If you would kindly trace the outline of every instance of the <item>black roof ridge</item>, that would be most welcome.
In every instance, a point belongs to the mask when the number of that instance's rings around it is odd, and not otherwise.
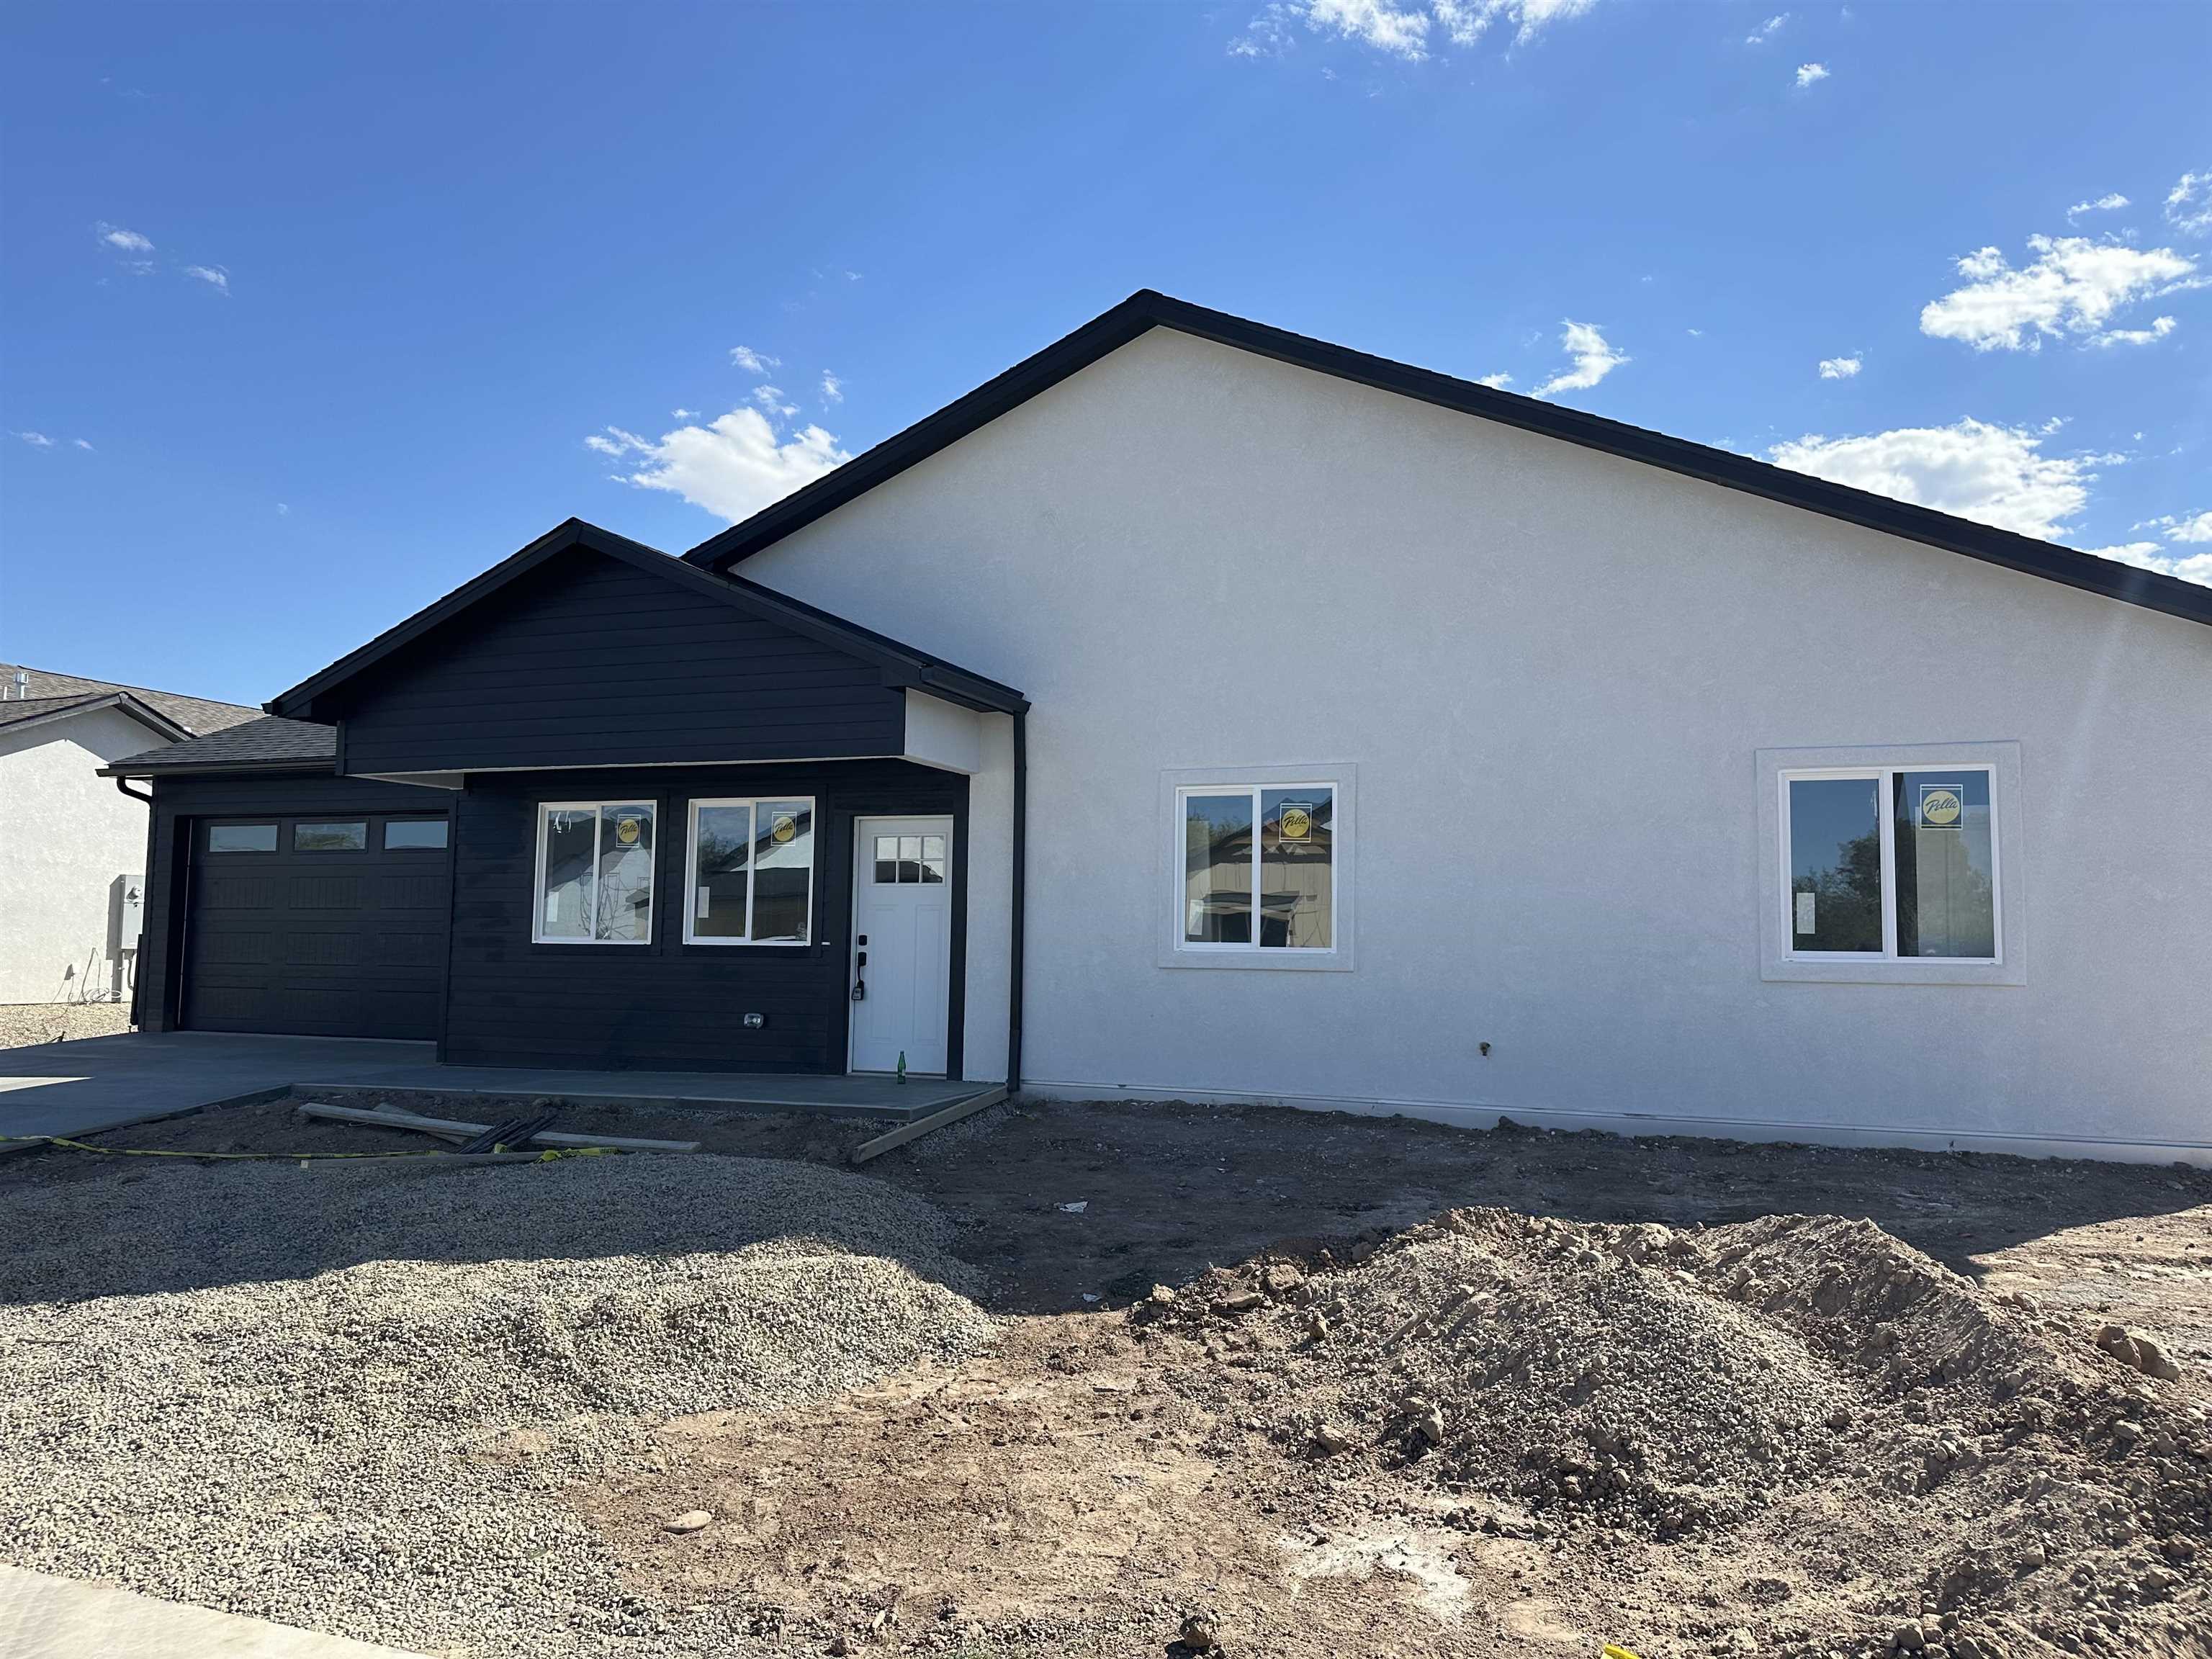
[[[2212,588],[1790,470],[1753,458],[1376,356],[1194,304],[1146,289],[1136,293],[1020,362],[799,489],[697,544],[683,556],[693,565],[725,570],[928,458],[1147,331],[1159,326],[1617,456],[2197,623],[2212,625]]]
[[[879,666],[891,681],[923,686],[969,706],[1016,713],[1028,706],[1018,691],[750,581],[708,570],[573,516],[522,548],[262,706],[270,716],[312,720],[315,700],[503,588],[559,553],[580,545],[769,620]]]

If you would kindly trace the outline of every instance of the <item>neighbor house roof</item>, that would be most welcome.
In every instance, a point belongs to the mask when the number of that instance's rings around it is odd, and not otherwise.
[[[1351,349],[1142,289],[1019,364],[806,486],[695,547],[684,557],[702,568],[727,569],[951,445],[1155,327],[1163,327],[1371,387],[1588,447],[2199,623],[2212,623],[2212,589],[1641,428]]]
[[[335,767],[336,731],[331,726],[257,714],[248,720],[210,734],[120,759],[100,769],[104,776],[137,776],[206,771],[330,771]]]
[[[749,581],[710,572],[579,520],[572,519],[264,706],[271,714],[295,717],[315,714],[317,700],[434,629],[483,602],[557,555],[580,545],[670,581],[674,586],[738,609],[882,667],[888,678],[970,708],[1015,713],[1028,707],[1021,692]]]
[[[188,738],[191,735],[185,727],[142,702],[132,693],[118,690],[102,694],[37,696],[0,702],[0,731],[12,731],[46,722],[76,717],[96,710],[111,708],[129,716],[157,734],[173,739]]]
[[[152,709],[189,733],[204,734],[259,717],[261,711],[254,708],[0,662],[0,686],[9,701],[0,704],[0,714],[15,704],[16,675],[27,677],[23,689],[29,701],[79,698],[125,692],[142,706]]]

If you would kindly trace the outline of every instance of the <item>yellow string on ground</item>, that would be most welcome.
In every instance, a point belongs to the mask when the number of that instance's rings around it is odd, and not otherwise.
[[[163,1149],[132,1149],[98,1146],[58,1136],[0,1136],[0,1143],[41,1144],[95,1154],[229,1161],[297,1161],[404,1158],[477,1157],[443,1148],[397,1152],[220,1152]],[[608,1147],[542,1148],[533,1161],[550,1161],[574,1157],[618,1155],[622,1149]],[[503,1146],[495,1146],[494,1152],[507,1152]]]

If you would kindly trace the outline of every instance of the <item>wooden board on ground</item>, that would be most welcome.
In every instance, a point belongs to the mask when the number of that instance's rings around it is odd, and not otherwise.
[[[850,1162],[857,1166],[947,1125],[1006,1099],[1008,1091],[1002,1086],[984,1091],[978,1095],[955,1103],[860,1145],[851,1154]]]
[[[410,1129],[450,1139],[469,1139],[487,1133],[493,1125],[429,1117],[385,1109],[356,1108],[321,1103],[304,1103],[296,1109],[301,1115],[310,1118],[379,1127]],[[698,1142],[588,1135],[542,1130],[530,1138],[535,1145],[582,1147],[601,1146],[629,1151],[692,1152],[698,1149]]]

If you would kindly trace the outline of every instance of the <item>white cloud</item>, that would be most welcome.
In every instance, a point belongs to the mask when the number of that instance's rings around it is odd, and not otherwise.
[[[752,401],[770,416],[787,417],[798,412],[795,405],[788,402],[781,388],[771,385],[763,385],[755,388],[750,395]]]
[[[1968,283],[1923,307],[1920,325],[1923,335],[1963,341],[1978,350],[2039,349],[2042,338],[2070,333],[2094,337],[2116,310],[2141,300],[2197,286],[2196,262],[2169,249],[2138,250],[2116,242],[2036,235],[2027,240],[2036,259],[2018,270],[2011,268],[1999,249],[1987,246],[1955,262]]]
[[[1820,360],[1818,367],[1819,377],[1823,380],[1842,380],[1850,378],[1859,374],[1863,366],[1863,358],[1855,355]]]
[[[830,404],[841,403],[843,396],[842,380],[834,373],[825,370],[821,376],[821,394],[824,401]]]
[[[1830,77],[1830,72],[1824,64],[1817,63],[1802,64],[1796,70],[1795,78],[1796,87],[1802,89]]]
[[[291,509],[287,502],[278,501],[275,506],[275,510],[278,516],[289,516]]]
[[[1473,45],[1494,21],[1503,19],[1516,25],[1516,45],[1525,45],[1549,23],[1573,19],[1589,10],[1595,0],[1432,0],[1434,15],[1453,44],[1463,46]]]
[[[132,230],[101,222],[95,228],[96,234],[102,243],[117,251],[128,253],[144,253],[153,252],[155,245],[147,237]]]
[[[1401,9],[1386,0],[1305,0],[1304,16],[1309,27],[1317,30],[1332,30],[1341,38],[1355,40],[1383,52],[1415,62],[1425,58],[1431,17],[1418,10]]]
[[[1303,23],[1308,30],[1351,40],[1408,62],[1426,61],[1435,32],[1455,46],[1473,46],[1495,23],[1504,21],[1514,27],[1516,44],[1526,44],[1549,24],[1581,15],[1590,9],[1596,0],[1428,0],[1427,6],[1394,0],[1274,0],[1253,16],[1243,33],[1229,41],[1229,55],[1250,58],[1281,56],[1297,45],[1294,24]]]
[[[1495,389],[1502,389],[1510,385],[1514,377],[1508,372],[1497,372],[1479,378],[1477,384]]]
[[[2167,515],[2143,521],[2131,527],[2136,529],[2155,528],[2161,530],[2167,540],[2192,544],[2212,543],[2212,509],[2191,515]]]
[[[697,411],[684,408],[678,408],[671,410],[671,417],[679,421],[691,420],[696,417]]]
[[[207,283],[228,295],[228,276],[226,267],[192,264],[184,267],[185,274]]]
[[[2177,319],[2171,315],[2160,315],[2146,328],[2125,330],[2108,330],[2094,337],[2094,343],[2100,347],[2110,347],[2118,344],[2147,344],[2166,337],[2178,326]]]
[[[1746,37],[1746,45],[1755,46],[1763,44],[1780,30],[1787,20],[1788,13],[1771,15]]]
[[[2115,211],[2130,206],[2130,198],[2117,192],[2112,192],[2094,199],[2086,199],[2075,204],[2068,210],[2067,214],[2069,222],[2086,213],[2099,211]]]
[[[26,443],[34,447],[47,448],[53,447],[53,440],[46,434],[33,430],[18,430],[14,434]]]
[[[2212,586],[2212,553],[2169,556],[2155,542],[2135,542],[2118,545],[2080,550],[2185,580]]]
[[[1771,459],[1784,467],[2039,538],[2051,539],[2086,507],[2098,457],[2049,455],[2041,451],[2047,433],[1967,419],[1947,427],[1903,428],[1834,440],[1814,434],[1773,447]]]
[[[705,426],[685,425],[653,441],[612,426],[586,442],[600,453],[632,458],[635,470],[617,477],[636,487],[665,490],[732,522],[739,521],[849,459],[831,434],[811,423],[784,438],[766,416],[753,408],[738,408]]]
[[[1279,3],[1270,4],[1252,18],[1243,34],[1232,38],[1226,49],[1231,56],[1251,58],[1279,56],[1296,46],[1296,37],[1290,27],[1291,7]]]
[[[731,349],[730,358],[732,364],[749,374],[763,376],[781,366],[781,360],[758,352],[749,347],[739,345]]]
[[[1616,368],[1632,360],[1613,349],[1596,326],[1565,319],[1561,343],[1573,360],[1573,368],[1561,371],[1534,388],[1534,396],[1546,397],[1558,392],[1586,389],[1595,386]]]
[[[2167,222],[2187,234],[2204,234],[2212,232],[2212,169],[2203,173],[2185,172],[2164,200],[2163,213]]]
[[[75,447],[83,451],[91,452],[95,448],[91,442],[80,437],[72,441]]]

